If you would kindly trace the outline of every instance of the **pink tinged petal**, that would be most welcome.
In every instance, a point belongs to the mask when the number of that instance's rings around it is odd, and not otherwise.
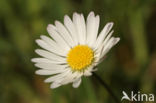
[[[100,47],[103,42],[103,41],[107,35],[110,31],[113,25],[113,23],[111,22],[109,23],[106,24],[106,25],[100,33],[98,37],[94,46],[96,49]]]
[[[72,86],[75,88],[79,87],[79,86],[81,83],[81,78],[78,78],[78,79],[74,81]]]
[[[114,32],[113,30],[112,30],[105,39],[102,45],[105,46],[107,44],[111,37]]]
[[[62,36],[57,32],[57,28],[51,24],[49,24],[47,28],[47,30],[49,34],[56,42],[61,48],[67,52],[70,50],[70,47],[67,43],[63,38],[64,37],[60,37]]]
[[[77,38],[78,35],[76,31],[76,29],[72,21],[69,17],[70,16],[65,15],[64,20],[64,24],[70,33],[73,39],[75,45],[78,45],[78,36]]]
[[[58,21],[55,21],[55,23],[57,30],[59,33],[64,39],[68,44],[69,45],[72,47],[76,46],[75,45],[73,40],[71,36],[67,30],[64,26],[63,24]]]

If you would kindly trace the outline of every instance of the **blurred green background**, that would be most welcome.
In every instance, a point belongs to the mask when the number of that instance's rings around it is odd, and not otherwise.
[[[34,74],[35,70],[37,70],[30,61],[30,59],[37,56],[34,52],[35,48],[40,48],[36,45],[35,40],[42,34],[48,35],[46,28],[49,23],[53,24],[55,20],[63,21],[64,15],[67,14],[71,17],[73,12],[84,13],[85,19],[90,11],[94,11],[95,13],[100,15],[100,31],[106,23],[112,20],[115,24],[113,29],[115,30],[114,35],[121,38],[120,42],[107,54],[107,58],[100,64],[97,72],[101,77],[107,83],[117,96],[121,100],[123,90],[130,94],[131,91],[139,91],[142,93],[152,93],[156,94],[156,0],[0,0],[0,103],[115,103],[107,92],[99,83],[94,77],[83,77],[83,81],[79,88],[75,89],[71,86],[71,84],[63,86],[53,90],[49,88],[49,84],[43,82],[46,76],[39,76]]]

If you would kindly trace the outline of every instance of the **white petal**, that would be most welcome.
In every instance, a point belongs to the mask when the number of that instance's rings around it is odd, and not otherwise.
[[[73,82],[79,78],[83,75],[83,72],[75,72],[78,74],[74,77],[73,78]]]
[[[59,82],[62,84],[65,84],[73,82],[74,78],[77,77],[78,73],[76,72],[72,73],[72,70],[69,74],[69,75],[62,79],[63,80]]]
[[[69,16],[66,15],[64,18],[64,24],[70,33],[72,37],[75,44],[76,45],[78,45],[78,35],[76,31],[75,27],[72,21],[69,17]]]
[[[99,26],[100,18],[98,14],[95,18],[95,26],[94,30],[95,28],[94,33],[91,37],[91,42],[88,44],[92,46],[95,42],[97,38]]]
[[[112,37],[105,46],[102,53],[101,58],[114,46],[120,39],[121,38],[116,38]]]
[[[56,49],[51,46],[48,45],[45,41],[38,39],[37,38],[36,42],[38,45],[44,49],[45,49],[53,53],[57,54],[61,56],[66,56],[66,54],[65,53],[61,51],[57,51]],[[63,53],[64,53],[64,54],[63,55]]]
[[[63,50],[65,49],[63,49],[54,41],[50,38],[46,36],[42,35],[40,36],[42,40],[48,44],[49,46],[58,51],[63,52],[63,54],[66,54],[68,52]]]
[[[35,66],[42,69],[55,70],[59,69],[63,69],[68,66],[64,65],[59,65],[51,63],[36,63]]]
[[[83,14],[81,14],[80,17],[80,25],[82,26],[79,26],[79,30],[80,32],[79,31],[80,38],[82,42],[82,44],[86,44],[86,27],[85,20]]]
[[[61,84],[55,83],[55,82],[51,84],[50,87],[50,88],[54,89],[55,88],[59,88],[57,87],[61,86]]]
[[[105,46],[110,39],[114,31],[112,30],[105,39],[102,45]]]
[[[47,63],[60,64],[65,64],[67,62],[63,61],[65,62],[61,61],[50,60],[45,58],[44,58],[35,58],[31,59],[32,62],[41,63]]]
[[[68,44],[69,45],[72,47],[76,46],[75,45],[73,40],[71,36],[67,30],[62,23],[58,22],[60,21],[55,21],[55,24],[57,29],[59,33],[64,39]]]
[[[44,50],[40,49],[36,49],[35,52],[39,55],[48,59],[55,61],[66,62],[66,58],[59,56]]]
[[[91,72],[87,71],[84,73],[84,76],[91,76],[93,74]]]
[[[73,22],[75,26],[77,34],[78,34],[78,38],[79,44],[85,44],[86,38],[86,32],[85,21],[83,15],[82,15],[75,13],[73,15]]]
[[[93,66],[89,67],[89,68],[85,70],[83,75],[86,76],[91,76],[92,74],[92,70]]]
[[[81,81],[81,78],[78,78],[78,79],[74,81],[72,86],[75,88],[76,88],[80,85]]]
[[[57,42],[55,42],[50,38],[46,36],[42,35],[40,36],[43,41],[48,42],[46,43],[54,47],[58,48],[58,45],[55,43]]]
[[[99,16],[97,16],[95,17],[93,12],[92,12],[88,15],[87,20],[87,43],[90,47],[91,46],[95,43],[97,36],[98,32],[99,24],[100,19]]]
[[[65,76],[65,77],[55,81],[53,81],[61,84],[63,85],[76,81],[79,77],[80,79],[83,73],[81,72],[77,72],[69,71],[68,75]],[[69,67],[68,69],[70,69]]]
[[[67,52],[70,50],[70,47],[63,38],[64,37],[59,36],[61,35],[59,33],[58,35],[57,28],[51,24],[49,24],[47,28],[47,30],[50,36],[56,41],[58,45],[61,45],[59,46]]]
[[[58,79],[58,81],[63,78],[67,76],[68,75],[70,70],[68,68],[68,70],[60,74],[55,75],[50,77],[45,80],[45,82],[49,83],[50,82],[57,81]]]
[[[111,22],[109,23],[106,24],[106,25],[100,33],[98,37],[94,46],[95,48],[99,48],[101,45],[103,41],[111,29],[113,25],[113,23]]]
[[[112,30],[108,35],[100,46],[101,47],[98,47],[96,51],[97,53],[95,54],[101,55],[103,48],[107,46],[106,45],[110,39],[114,31]]]
[[[39,69],[41,70],[37,70],[35,73],[39,75],[51,75],[61,73],[66,71],[66,69],[61,69],[55,70],[51,70]]]

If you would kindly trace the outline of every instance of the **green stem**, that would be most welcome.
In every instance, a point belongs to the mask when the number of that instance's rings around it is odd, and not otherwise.
[[[99,76],[95,73],[93,71],[93,76],[99,81],[108,92],[114,100],[116,103],[120,103],[118,99],[113,92],[109,87],[102,79],[103,78],[99,78],[101,77]]]

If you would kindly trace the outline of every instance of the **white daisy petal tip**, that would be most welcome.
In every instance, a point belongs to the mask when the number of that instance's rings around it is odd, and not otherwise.
[[[40,68],[38,63],[37,63],[35,64],[34,65],[34,66]]]
[[[74,12],[73,15],[78,15],[79,13],[78,12]]]
[[[120,38],[118,37],[116,37],[118,43],[120,40]]]
[[[35,74],[40,75],[38,72],[38,71],[39,70],[35,71]]]
[[[52,26],[52,24],[48,24],[47,26],[47,30],[49,30]]]
[[[108,23],[113,26],[114,24],[115,23],[111,21],[111,22]]]
[[[35,51],[34,49],[35,53],[37,53],[38,55],[39,49],[35,49]]]
[[[54,89],[55,88],[59,87],[59,86],[71,83],[74,88],[78,88],[81,83],[81,77],[84,76],[91,76],[93,72],[97,70],[98,69],[94,69],[94,66],[98,65],[102,60],[102,56],[106,54],[112,47],[120,41],[120,38],[116,37],[112,37],[113,30],[111,30],[114,24],[113,22],[108,22],[99,34],[99,32],[100,16],[95,14],[92,10],[88,15],[86,21],[83,14],[81,13],[74,12],[73,15],[72,19],[67,15],[64,16],[64,23],[59,22],[61,21],[55,20],[54,25],[52,24],[48,24],[47,28],[48,34],[49,32],[50,37],[43,35],[40,36],[41,39],[37,39],[36,42],[42,49],[35,49],[35,52],[42,57],[36,58],[32,58],[31,61],[35,63],[34,66],[40,69],[35,72],[35,74],[40,75],[49,75],[50,77],[43,81],[46,83],[51,83],[50,88]]]
[[[76,21],[79,17],[80,19],[81,14],[80,14],[76,12],[74,12],[73,15],[73,19],[76,19]]]
[[[44,80],[45,83],[49,83],[52,82],[48,79],[50,78]]]
[[[57,20],[55,20],[54,24],[55,22],[55,25],[60,25],[61,23]]]
[[[85,71],[84,76],[91,76],[93,74],[90,72],[86,72]]]
[[[53,24],[48,24],[47,28],[52,27],[53,27]]]
[[[77,14],[79,13],[75,12],[73,14],[73,20],[79,15]]]
[[[68,15],[65,15],[64,18],[64,22],[69,20],[70,19]]]
[[[105,25],[109,27],[106,27],[111,30],[114,24],[113,22],[109,22]]]
[[[57,83],[52,83],[50,86],[51,89],[53,89],[57,88],[61,86],[61,84]]]
[[[39,44],[40,39],[38,39],[34,41],[37,42],[35,43]]]
[[[41,35],[40,38],[42,39],[46,37],[47,36]]]
[[[118,37],[112,37],[113,39],[113,45],[117,44],[120,40],[120,38]]]
[[[35,58],[33,58],[32,57],[31,62],[35,62]]]
[[[75,88],[78,88],[81,83],[81,78],[78,78],[78,79],[74,81],[72,86]]]
[[[35,70],[35,74],[39,75],[43,75],[48,74],[43,72],[45,71],[41,70],[37,70],[36,72]]]
[[[94,16],[95,15],[93,11],[91,11],[88,16]]]
[[[41,46],[43,43],[44,42],[40,39],[36,39],[38,40],[35,40],[36,44],[40,46],[41,48]]]
[[[56,27],[52,24],[48,24],[47,29],[48,33],[49,32],[53,29],[56,30]]]
[[[95,19],[96,17],[96,21],[100,21],[100,16],[98,15],[96,15]]]

